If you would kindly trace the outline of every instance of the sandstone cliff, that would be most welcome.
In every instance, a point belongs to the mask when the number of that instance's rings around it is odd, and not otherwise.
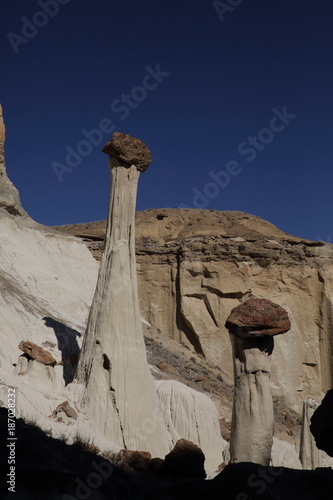
[[[6,169],[4,152],[5,136],[5,127],[3,117],[2,107],[0,103],[0,208],[5,210],[9,213],[14,215],[27,216],[27,214],[23,208],[20,201],[19,192],[13,184],[9,179],[7,175]]]
[[[170,338],[184,343],[195,352],[219,367],[226,381],[232,382],[233,372],[230,340],[224,324],[231,310],[243,300],[252,296],[272,300],[286,309],[291,320],[292,328],[287,334],[276,339],[274,355],[272,359],[272,394],[301,413],[303,399],[311,397],[320,402],[322,396],[332,385],[332,343],[333,245],[303,240],[289,235],[262,219],[245,213],[179,209],[153,209],[137,213],[136,224],[136,247],[140,304],[142,317]],[[81,237],[91,249],[98,260],[103,244],[106,223],[102,222],[62,227],[58,229]]]

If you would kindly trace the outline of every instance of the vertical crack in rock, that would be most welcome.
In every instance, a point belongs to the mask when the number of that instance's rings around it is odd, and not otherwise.
[[[181,280],[181,266],[182,262],[181,253],[181,248],[179,248],[177,254],[177,268],[175,288],[176,292],[176,320],[177,328],[185,334],[187,338],[193,346],[197,354],[204,356],[204,352],[198,336],[188,323],[183,313],[182,303]]]
[[[127,135],[116,132],[102,150],[109,155],[109,164],[111,171],[111,188],[106,239],[95,292],[88,320],[77,371],[77,381],[86,385],[86,389],[83,403],[91,414],[93,424],[109,439],[127,448],[150,451],[153,455],[162,457],[169,451],[166,430],[163,426],[158,405],[157,392],[147,361],[142,329],[138,297],[135,249],[135,211],[137,188],[140,172],[144,172],[151,161],[151,154],[146,145],[139,140]],[[153,419],[154,423],[147,433],[145,424]],[[103,369],[107,359],[113,370]],[[103,352],[96,343],[97,337],[103,347]]]
[[[5,127],[3,117],[2,107],[0,103],[0,207],[6,210],[10,214],[16,216],[28,216],[21,204],[18,190],[9,179],[7,175],[5,160],[4,150],[5,138]]]
[[[273,405],[270,387],[270,359],[274,346],[273,336],[287,332],[291,326],[287,312],[280,306],[266,299],[251,298],[233,309],[226,322],[226,326],[229,331],[233,349],[234,375],[235,382],[230,447],[230,462],[252,462],[268,466],[270,462],[271,450],[273,442],[274,420]]]

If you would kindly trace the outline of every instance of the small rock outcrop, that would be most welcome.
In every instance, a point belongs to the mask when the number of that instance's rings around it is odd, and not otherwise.
[[[230,447],[230,459],[231,463],[244,462],[252,462],[269,466],[273,441],[274,421],[273,405],[270,387],[270,359],[274,346],[273,336],[284,333],[289,330],[291,325],[286,311],[278,305],[265,299],[251,298],[233,309],[226,322],[226,327],[229,331],[233,349],[234,375],[234,398]]]
[[[19,192],[9,179],[7,175],[6,168],[4,151],[5,137],[5,126],[3,117],[2,107],[0,103],[0,207],[10,214],[17,216],[27,216],[27,214],[23,208],[21,204],[20,199]]]
[[[333,388],[327,392],[320,406],[316,409],[311,418],[310,430],[315,440],[317,447],[321,450],[325,451],[329,455],[333,458]]]
[[[59,404],[49,417],[50,418],[57,418],[59,413],[63,413],[69,418],[71,418],[75,420],[77,419],[77,414],[75,410],[70,405],[68,401],[64,401],[63,403]]]
[[[112,177],[106,240],[95,291],[77,370],[77,381],[86,385],[86,389],[83,402],[91,415],[93,424],[108,439],[127,449],[144,449],[161,458],[170,449],[167,435],[159,409],[156,388],[148,366],[142,328],[138,296],[135,249],[135,211],[137,188],[140,172],[146,170],[151,160],[151,155],[146,145],[136,138],[115,132],[111,140],[103,149],[109,156],[109,164]]]
[[[33,343],[28,341],[21,341],[19,345],[19,349],[29,356],[28,357],[41,363],[45,365],[56,366],[57,362],[53,356],[47,351]]]
[[[129,473],[133,474],[138,473],[142,473],[146,474],[148,473],[151,460],[151,454],[148,452],[142,451],[126,450],[124,449],[117,453],[112,456],[112,463],[123,470]]]

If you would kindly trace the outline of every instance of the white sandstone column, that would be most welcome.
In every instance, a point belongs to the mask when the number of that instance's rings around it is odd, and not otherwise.
[[[137,186],[140,172],[147,168],[151,160],[149,149],[140,141],[124,134],[115,133],[103,151],[110,155],[109,161],[112,179],[105,250],[102,257],[96,289],[90,313],[77,372],[77,380],[86,384],[85,403],[91,414],[93,423],[108,438],[128,449],[149,451],[153,456],[163,457],[169,450],[166,431],[163,426],[158,405],[157,392],[147,361],[139,308],[135,248],[135,213]]]
[[[264,299],[252,298],[233,309],[226,322],[226,326],[229,330],[233,349],[234,377],[234,398],[230,446],[230,462],[251,462],[268,466],[270,462],[271,450],[273,442],[274,420],[273,405],[270,387],[270,359],[274,346],[273,336],[288,331],[291,327],[286,311],[276,304]]]

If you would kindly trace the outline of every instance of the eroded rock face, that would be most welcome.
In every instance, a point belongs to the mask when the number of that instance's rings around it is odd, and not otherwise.
[[[33,343],[28,341],[21,341],[19,345],[19,349],[25,353],[31,358],[45,365],[55,366],[57,362],[51,354],[47,351]]]
[[[191,388],[175,380],[157,380],[156,383],[160,407],[162,412],[164,424],[168,431],[173,445],[175,445],[181,437],[199,446],[202,450],[206,457],[205,466],[207,474],[210,474],[217,470],[227,447],[227,443],[221,436],[218,411],[211,399],[206,395]]]
[[[241,212],[223,212],[193,209],[153,209],[136,213],[136,241],[138,280],[141,314],[151,325],[173,339],[184,342],[187,346],[201,354],[214,365],[220,366],[224,380],[233,383],[232,350],[227,331],[224,325],[232,309],[252,296],[268,299],[277,303],[288,312],[292,325],[290,332],[277,338],[271,366],[272,391],[274,398],[282,398],[288,404],[302,411],[303,400],[309,397],[318,400],[333,386],[333,363],[331,354],[333,343],[333,245],[305,240],[288,235],[263,219]],[[101,255],[105,230],[105,221],[63,228],[71,233],[81,236],[89,245],[97,258]],[[281,366],[284,374],[281,378]]]
[[[12,215],[27,216],[27,214],[23,208],[20,201],[19,192],[9,179],[7,175],[6,168],[4,151],[5,137],[5,126],[3,117],[2,107],[0,103],[0,208],[3,208],[4,210]]]

